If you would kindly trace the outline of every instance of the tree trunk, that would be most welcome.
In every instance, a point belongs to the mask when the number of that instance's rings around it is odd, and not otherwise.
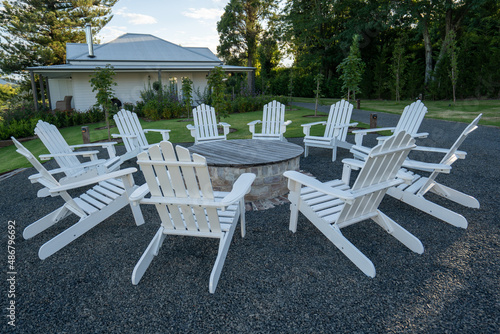
[[[430,36],[428,28],[428,21],[424,19],[423,34],[424,43],[425,51],[425,60],[426,64],[425,71],[425,78],[424,83],[426,87],[430,81],[433,80],[432,72],[433,68],[432,61],[432,46],[430,38]]]

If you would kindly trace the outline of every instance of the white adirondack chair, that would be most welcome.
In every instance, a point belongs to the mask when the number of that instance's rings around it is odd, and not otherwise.
[[[302,124],[304,135],[305,133],[304,142],[305,149],[304,152],[304,157],[307,157],[309,152],[309,147],[315,147],[332,149],[332,161],[336,160],[337,147],[341,147],[347,149],[349,149],[354,145],[346,141],[349,126],[355,126],[359,123],[349,123],[352,115],[353,105],[345,100],[342,100],[332,105],[331,104],[329,115],[327,121]],[[326,125],[325,131],[323,136],[310,136],[311,126],[320,125]]]
[[[187,125],[187,128],[191,131],[191,135],[195,138],[195,144],[211,141],[222,140],[226,140],[226,137],[229,132],[230,124],[223,122],[217,123],[217,117],[216,119],[215,109],[208,105],[202,104],[193,109],[194,126],[191,124]],[[218,126],[223,126],[223,135],[218,135]]]
[[[135,191],[130,198],[131,203],[154,204],[158,211],[161,221],[161,226],[135,267],[132,276],[132,284],[138,284],[153,259],[157,255],[162,244],[167,235],[175,235],[216,238],[220,239],[218,254],[210,277],[209,292],[214,294],[233,235],[236,228],[238,218],[241,217],[241,235],[245,236],[245,218],[244,195],[250,191],[251,184],[255,178],[255,174],[247,173],[241,175],[234,183],[233,190],[229,193],[213,192],[205,157],[193,153],[192,161],[188,149],[176,146],[177,158],[172,144],[165,141],[138,155],[138,161],[147,183]],[[146,198],[148,191],[152,196]]]
[[[38,173],[29,177],[32,183],[40,183],[43,187],[38,193],[38,197],[59,196],[66,202],[61,207],[26,227],[23,233],[24,239],[30,239],[71,214],[75,214],[80,220],[41,246],[38,255],[42,260],[50,256],[70,243],[100,223],[113,214],[129,204],[128,198],[136,188],[132,174],[138,169],[130,168],[63,185],[59,183],[43,165],[20,143],[12,137],[13,141],[17,148],[17,152],[26,157],[33,166],[37,169]],[[139,207],[131,207],[137,226],[144,223],[143,217]],[[96,185],[78,197],[74,198],[68,192],[87,187],[94,184]]]
[[[39,155],[41,160],[48,160],[54,157],[60,168],[51,171],[52,174],[63,173],[67,175],[58,181],[62,184],[94,177],[98,175],[102,175],[119,169],[122,161],[116,155],[114,146],[117,142],[112,142],[76,145],[69,146],[55,125],[39,120],[34,131],[51,154]],[[98,150],[84,151],[74,151],[75,148],[90,147],[90,148],[101,147],[106,148],[110,158],[106,160],[97,158]],[[76,156],[90,157],[90,161],[82,162]]]
[[[138,118],[136,113],[123,109],[113,116],[113,117],[120,134],[112,134],[112,137],[117,138],[122,138],[124,144],[127,152],[120,158],[125,161],[136,157],[141,152],[148,149],[153,144],[149,144],[145,136],[146,133],[151,132],[160,132],[164,141],[169,140],[169,134],[170,130],[163,129],[143,129]]]
[[[353,134],[355,134],[355,144],[358,146],[362,146],[363,139],[366,134],[376,132],[389,130],[395,134],[401,131],[405,131],[411,135],[415,138],[424,138],[428,136],[428,133],[417,133],[418,130],[426,113],[427,113],[427,109],[423,103],[419,100],[405,107],[403,112],[396,126],[397,127],[390,127],[370,129],[358,130],[353,131]],[[383,136],[376,138],[380,141],[388,138],[387,136]]]
[[[253,121],[247,124],[252,135],[252,139],[274,140],[278,140],[285,141],[284,134],[286,131],[286,127],[293,122],[289,120],[285,122],[285,105],[278,102],[274,100],[265,105],[263,109],[263,119]],[[262,124],[262,129],[261,133],[256,133],[255,126],[257,124]]]
[[[387,194],[452,225],[466,229],[468,225],[466,218],[459,214],[441,206],[423,197],[429,192],[431,192],[462,205],[472,208],[480,208],[479,202],[473,197],[441,184],[436,181],[437,176],[441,173],[449,173],[451,169],[451,165],[458,159],[464,159],[467,152],[458,151],[459,147],[470,133],[476,129],[482,114],[481,114],[467,126],[455,142],[450,149],[444,149],[429,147],[422,147],[418,146],[413,150],[418,150],[427,152],[444,153],[444,156],[439,164],[432,164],[411,160],[407,160],[403,163],[403,167],[417,169],[429,172],[431,173],[427,178],[410,172],[413,176],[411,185],[403,184],[389,189]]]
[[[299,211],[303,213],[318,229],[364,273],[373,278],[376,273],[373,263],[342,235],[340,229],[347,226],[370,218],[414,252],[422,254],[424,250],[422,243],[415,237],[380,211],[378,207],[388,188],[402,184],[402,180],[396,177],[402,163],[411,149],[415,147],[413,138],[404,132],[400,132],[394,136],[373,148],[369,155],[352,188],[339,179],[323,183],[313,178],[294,171],[288,171],[283,174],[289,179],[289,199],[291,203],[290,231],[296,232]],[[343,159],[344,164],[350,161],[358,162],[352,159]]]

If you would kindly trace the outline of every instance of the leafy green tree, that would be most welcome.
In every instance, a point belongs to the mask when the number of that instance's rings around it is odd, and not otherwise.
[[[349,102],[350,97],[350,93],[353,92],[353,97],[355,101],[356,97],[356,91],[360,91],[359,87],[362,77],[364,71],[365,65],[361,57],[359,46],[359,35],[354,35],[353,39],[348,56],[337,66],[337,71],[341,72],[340,78],[343,83],[342,88],[347,90],[347,98]]]
[[[6,84],[0,84],[0,108],[3,108],[6,102],[17,94],[18,88],[13,87],[12,85]]]
[[[226,6],[220,20],[217,24],[217,30],[219,34],[219,46],[217,46],[217,53],[227,64],[234,65],[245,65],[249,67],[254,67],[256,63],[258,42],[261,34],[263,30],[261,22],[268,16],[270,6],[275,2],[271,0],[230,0]],[[248,74],[248,87],[253,90],[255,80],[253,72]]]
[[[88,23],[92,23],[94,35],[102,29],[112,18],[111,9],[118,0],[85,0],[71,1],[49,0],[17,0],[15,1],[2,1],[3,8],[0,12],[0,69],[5,73],[19,73],[27,67],[60,64],[65,63],[66,51],[66,42],[80,43],[85,42],[86,38],[83,27]]]
[[[114,80],[114,76],[115,74],[113,66],[107,65],[103,68],[97,67],[96,68],[93,75],[91,75],[90,82],[93,92],[97,92],[96,97],[97,102],[96,102],[95,106],[102,108],[105,114],[106,124],[108,131],[108,140],[111,140],[110,128],[109,117],[110,119],[109,111],[113,110],[114,106],[111,99],[114,99],[114,92],[112,87],[118,85]]]
[[[227,80],[227,77],[222,67],[218,66],[212,69],[208,77],[208,84],[211,89],[211,95],[212,105],[215,109],[217,117],[218,122],[220,122],[221,118],[225,118],[229,116],[227,105],[225,98],[225,80]]]
[[[193,82],[190,78],[186,77],[185,77],[183,78],[182,79],[182,90],[183,100],[186,108],[187,114],[187,119],[188,117],[189,119],[192,106],[193,88]]]
[[[321,96],[321,92],[320,87],[322,82],[324,78],[324,75],[320,73],[319,74],[315,76],[316,85],[316,89],[314,90],[315,96],[315,116],[317,116],[318,104]]]
[[[405,78],[404,74],[406,66],[408,62],[408,57],[405,53],[405,45],[406,39],[404,36],[397,39],[394,47],[393,54],[391,59],[391,63],[389,66],[391,74],[394,80],[393,84],[395,95],[396,101],[400,101],[401,96],[401,92],[405,84]]]

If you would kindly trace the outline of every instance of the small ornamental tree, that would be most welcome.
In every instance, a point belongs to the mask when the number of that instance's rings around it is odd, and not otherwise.
[[[352,45],[351,45],[349,54],[338,66],[336,71],[341,72],[340,78],[343,82],[342,89],[347,89],[347,98],[349,102],[351,92],[353,92],[353,97],[355,101],[356,97],[356,92],[360,92],[359,85],[361,81],[365,66],[360,54],[359,45],[359,35],[354,35]]]
[[[189,118],[190,113],[192,105],[193,82],[190,78],[186,77],[182,78],[182,91],[183,99],[187,112],[187,118]]]
[[[397,39],[396,38],[396,42],[391,60],[391,64],[389,66],[391,74],[394,80],[393,84],[394,84],[395,99],[399,102],[401,97],[401,92],[405,84],[405,80],[404,73],[406,66],[408,62],[408,56],[405,55],[405,51],[406,37],[404,36]]]
[[[108,64],[104,68],[96,67],[94,74],[89,77],[91,77],[90,82],[93,92],[97,92],[96,97],[97,102],[96,102],[95,106],[102,108],[105,114],[106,126],[108,130],[108,140],[111,141],[109,118],[109,111],[114,107],[112,101],[115,97],[112,87],[117,85],[113,78],[115,74],[113,66]]]
[[[319,74],[315,76],[316,85],[316,90],[314,90],[315,96],[315,116],[317,116],[318,104],[319,100],[321,96],[320,85],[323,80],[324,77],[323,74],[319,73]]]
[[[225,118],[229,116],[225,99],[225,85],[224,81],[227,77],[222,67],[218,66],[212,69],[208,77],[208,84],[211,89],[211,94],[212,106],[215,108],[217,116],[217,121],[220,122],[221,117]]]

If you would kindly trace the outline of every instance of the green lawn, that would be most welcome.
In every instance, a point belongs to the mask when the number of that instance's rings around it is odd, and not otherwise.
[[[500,100],[463,100],[455,103],[448,101],[424,101],[429,111],[425,118],[432,118],[463,122],[470,122],[480,113],[484,114],[479,124],[486,125],[500,126]],[[194,141],[185,125],[193,123],[175,119],[150,122],[141,120],[143,128],[171,129],[170,136],[171,141],[177,143]],[[291,111],[287,106],[286,120],[292,120],[292,124],[288,126],[285,137],[303,137],[301,124],[325,120],[327,116],[320,116],[316,118],[303,117],[307,115],[313,115],[314,111],[307,109],[294,107]],[[237,130],[228,134],[228,139],[239,139],[252,138],[246,123],[262,118],[262,110],[248,113],[234,114],[223,120],[231,125],[231,128]],[[15,146],[0,148],[0,173],[23,167],[31,166],[24,157],[15,152]],[[365,110],[401,114],[405,106],[414,101],[403,101],[399,102],[378,100],[361,100],[361,108]],[[82,144],[81,126],[67,127],[59,130],[70,145]],[[88,124],[92,142],[107,139],[107,130],[96,130],[105,125],[103,123]],[[39,138],[23,143],[35,156],[48,153]],[[158,133],[152,133],[145,135],[150,143],[160,142],[162,136]],[[316,126],[312,128],[312,135],[320,135],[324,129],[322,126]],[[293,102],[306,102],[315,103],[313,98],[294,98]],[[321,99],[322,104],[329,105],[338,101],[338,99]],[[111,133],[118,133],[117,129],[113,128]]]
[[[175,143],[188,142],[195,142],[185,125],[194,123],[184,120],[175,119],[173,120],[149,121],[140,120],[144,129],[170,129],[170,140]],[[228,139],[245,139],[251,137],[247,123],[262,118],[262,110],[248,113],[234,114],[223,120],[231,125],[231,129],[237,130],[228,134]],[[325,115],[315,118],[303,117],[306,115],[312,115],[315,113],[307,109],[294,107],[292,111],[287,106],[286,116],[286,120],[291,120],[292,124],[287,127],[286,137],[299,137],[303,136],[301,124],[326,120],[327,116]],[[31,166],[26,159],[15,151],[15,145],[0,148],[0,173],[23,167],[29,167]],[[83,144],[81,126],[75,126],[61,129],[59,130],[69,145]],[[91,142],[107,139],[107,130],[96,130],[106,124],[103,122],[100,123],[88,124],[90,131]],[[39,139],[35,139],[22,143],[28,149],[36,156],[49,153]],[[149,143],[155,143],[162,140],[161,134],[153,132],[146,134]],[[324,127],[315,125],[312,129],[312,135],[319,135],[324,131]],[[117,128],[112,128],[110,133],[118,133]],[[260,130],[259,125],[256,130]]]
[[[431,118],[462,122],[471,122],[478,114],[483,113],[482,117],[479,124],[484,125],[491,125],[500,127],[500,100],[486,100],[469,99],[457,101],[454,105],[453,101],[423,101],[428,108],[428,112],[425,118]],[[407,100],[398,102],[383,100],[365,100],[361,99],[360,106],[363,110],[401,114],[405,106],[414,101]],[[314,98],[294,98],[293,102],[305,102],[314,103]],[[337,99],[321,99],[322,104],[329,105],[339,100]],[[353,103],[356,108],[356,102]]]

